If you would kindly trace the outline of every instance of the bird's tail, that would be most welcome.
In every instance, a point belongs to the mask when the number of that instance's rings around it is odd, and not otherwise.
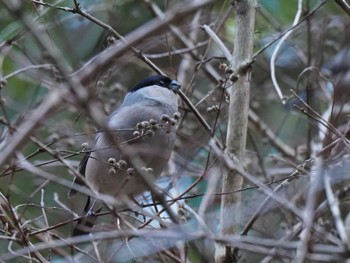
[[[102,209],[102,207],[95,211],[93,209],[94,203],[90,208],[90,197],[88,197],[87,202],[84,209],[85,216],[81,217],[78,221],[76,225],[73,230],[72,236],[76,236],[80,235],[89,234],[91,231],[97,219],[96,213],[99,213]]]

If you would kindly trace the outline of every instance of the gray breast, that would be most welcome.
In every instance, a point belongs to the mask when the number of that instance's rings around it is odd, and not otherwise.
[[[86,171],[86,180],[90,187],[99,192],[119,198],[125,195],[137,195],[148,189],[145,186],[137,173],[133,174],[127,174],[127,169],[132,167],[132,161],[127,158],[121,153],[124,147],[128,147],[134,155],[140,158],[146,168],[152,168],[154,177],[158,177],[165,167],[169,159],[173,149],[175,138],[175,127],[171,127],[168,131],[162,128],[154,130],[154,136],[145,135],[135,140],[134,129],[137,123],[153,119],[159,122],[162,115],[166,114],[171,117],[177,110],[177,103],[176,96],[172,91],[162,88],[150,96],[148,89],[142,94],[135,93],[127,96],[120,108],[113,112],[108,123],[110,135],[119,142],[118,147],[113,146],[113,142],[106,132],[101,133],[96,142],[95,148],[87,164]],[[127,163],[126,167],[114,167],[107,161],[113,157],[116,161],[125,160]],[[141,101],[139,100],[144,96]]]

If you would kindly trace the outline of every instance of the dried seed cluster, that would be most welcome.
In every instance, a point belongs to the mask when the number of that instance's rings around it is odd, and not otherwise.
[[[87,150],[89,148],[89,144],[87,142],[83,142],[81,145],[83,151]]]
[[[109,170],[109,174],[111,175],[115,175],[117,172],[117,170],[124,170],[128,172],[127,166],[127,162],[125,160],[121,159],[117,161],[115,158],[111,157],[109,158],[108,159],[108,164],[112,165],[111,166],[111,168]]]
[[[152,119],[148,121],[144,121],[137,123],[135,130],[133,133],[133,136],[137,138],[141,137],[145,135],[149,137],[153,137],[155,135],[154,131],[158,129],[158,126],[156,121]]]
[[[121,170],[125,171],[127,175],[132,176],[136,173],[136,170],[132,167],[128,167],[128,163],[124,160],[121,159],[121,160],[116,161],[116,159],[112,157],[110,157],[109,159],[108,157],[108,162],[111,166],[110,170],[109,168],[109,173],[110,175],[114,175],[117,174],[117,170]],[[149,167],[142,167],[141,170],[143,172],[149,173],[153,173],[153,169]]]
[[[160,119],[163,128],[164,128],[167,133],[170,133],[171,129],[172,131],[171,127],[174,127],[177,123],[181,116],[179,112],[175,112],[171,118],[168,114],[163,114],[161,117],[161,121]]]
[[[144,136],[151,137],[155,136],[155,131],[162,127],[168,134],[172,130],[171,127],[174,127],[177,123],[181,116],[179,112],[175,112],[172,117],[166,114],[162,115],[159,121],[152,119],[148,121],[144,121],[137,123],[134,129],[133,133],[133,137],[136,139],[140,138]],[[117,170],[122,170],[126,172],[130,176],[134,175],[136,171],[133,167],[129,167],[126,161],[121,159],[117,161],[114,157],[108,158],[108,164],[112,165],[109,171],[109,175],[115,175],[117,172]],[[141,170],[148,173],[153,173],[153,169],[149,167],[142,167]],[[82,145],[83,148],[88,147],[88,143],[84,144],[84,146]]]
[[[151,137],[155,136],[155,131],[156,131],[160,128],[164,128],[166,132],[170,132],[169,126],[175,126],[180,118],[180,116],[181,116],[179,112],[175,112],[171,118],[169,115],[165,114],[162,115],[159,121],[155,120],[156,119],[151,119],[148,121],[144,121],[137,123],[137,124],[133,133],[133,137],[138,138],[142,137],[143,136]]]

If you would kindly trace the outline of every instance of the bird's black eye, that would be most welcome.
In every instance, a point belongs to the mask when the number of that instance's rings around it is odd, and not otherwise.
[[[159,84],[161,86],[165,87],[165,85],[164,81],[160,81]]]

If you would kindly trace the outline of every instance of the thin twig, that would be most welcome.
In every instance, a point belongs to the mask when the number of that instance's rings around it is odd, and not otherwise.
[[[293,31],[291,28],[280,40],[277,44],[275,48],[271,57],[270,63],[271,77],[272,82],[277,93],[279,97],[283,104],[285,103],[285,98],[280,88],[276,78],[275,69],[276,68],[275,64],[277,56],[278,53],[282,45]],[[302,4],[303,0],[298,0],[298,5],[297,12],[294,19],[292,26],[293,26],[297,25],[299,21],[302,14]]]
[[[324,180],[324,185],[327,198],[330,209],[331,212],[334,219],[335,225],[339,235],[344,244],[347,248],[348,251],[350,251],[350,243],[348,235],[344,225],[344,223],[341,218],[341,214],[339,206],[339,202],[338,198],[334,195],[331,184],[331,180],[330,175],[326,170],[325,173],[323,180]]]
[[[350,15],[350,5],[345,1],[347,0],[335,0],[335,3],[339,5],[344,11],[349,17]]]
[[[203,25],[202,27],[206,32],[212,39],[223,53],[230,64],[233,60],[233,57],[229,50],[228,50],[226,46],[216,34],[208,25]]]

